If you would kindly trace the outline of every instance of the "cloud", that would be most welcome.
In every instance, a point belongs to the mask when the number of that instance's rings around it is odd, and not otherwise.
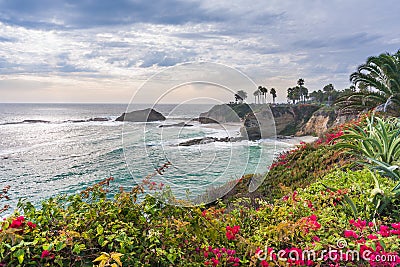
[[[193,1],[165,0],[143,1],[117,0],[113,1],[103,0],[91,1],[93,0],[68,0],[64,1],[58,0],[38,0],[34,1],[26,0],[5,0],[0,2],[1,18],[8,23],[11,24],[34,28],[46,28],[50,26],[58,27],[62,26],[66,28],[87,28],[101,26],[123,25],[137,23],[173,24],[173,25],[191,22],[200,22],[205,20],[219,21],[219,15],[201,8],[200,3]]]
[[[305,78],[309,90],[317,90],[327,83],[334,83],[337,88],[343,88],[349,85],[348,75],[369,56],[385,52],[395,52],[400,46],[400,31],[396,9],[397,2],[390,0],[381,1],[378,7],[374,0],[365,0],[361,6],[351,1],[281,1],[277,0],[244,2],[239,0],[163,0],[152,1],[130,0],[79,0],[0,0],[0,80],[14,80],[23,77],[43,78],[50,77],[55,82],[76,84],[76,79],[94,78],[90,83],[102,88],[105,80],[109,81],[108,91],[113,85],[132,80],[140,81],[165,68],[189,61],[208,61],[226,64],[239,69],[261,84],[282,90],[277,99],[284,102],[285,88],[293,86],[299,77]],[[254,88],[247,88],[251,93]]]

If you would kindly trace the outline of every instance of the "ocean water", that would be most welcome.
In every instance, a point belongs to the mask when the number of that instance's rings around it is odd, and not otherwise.
[[[157,105],[155,109],[168,117],[165,122],[140,123],[122,122],[115,122],[114,119],[126,111],[127,105],[121,104],[0,104],[0,187],[10,185],[10,206],[15,207],[19,198],[26,198],[37,206],[44,199],[60,194],[70,194],[82,191],[87,187],[108,177],[113,176],[115,180],[111,185],[114,191],[121,186],[128,189],[141,182],[143,178],[168,161],[173,165],[161,176],[157,175],[153,178],[157,184],[161,182],[172,189],[178,198],[195,197],[204,193],[210,186],[215,187],[236,179],[247,173],[264,173],[271,163],[273,155],[289,147],[285,144],[267,140],[256,142],[243,141],[239,142],[217,142],[186,147],[178,146],[179,142],[207,136],[214,137],[239,136],[239,124],[215,125],[201,125],[197,122],[190,122],[193,127],[158,127],[162,124],[178,123],[197,116],[202,112],[209,110],[212,105]],[[108,118],[110,121],[90,121],[90,118]],[[130,108],[141,109],[151,105],[132,105]]]

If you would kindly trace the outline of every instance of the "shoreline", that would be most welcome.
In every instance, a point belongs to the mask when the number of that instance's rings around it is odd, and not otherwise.
[[[279,142],[280,142],[294,146],[300,145],[302,143],[310,143],[314,142],[320,138],[318,137],[317,137],[309,135],[304,135],[306,136],[293,136],[295,137],[289,136],[284,136],[278,137],[275,139]]]

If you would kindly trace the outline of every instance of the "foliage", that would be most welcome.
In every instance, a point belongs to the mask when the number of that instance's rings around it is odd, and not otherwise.
[[[8,192],[10,188],[10,186],[4,186],[1,192],[0,193],[0,200],[3,199],[8,200],[10,199],[8,193]],[[4,212],[10,208],[10,206],[6,204],[2,207],[0,207],[0,214]]]
[[[235,102],[239,102],[242,103],[247,97],[247,92],[243,91],[244,90],[240,90],[234,95],[235,99]]]
[[[356,111],[356,112],[374,108],[380,105],[386,105],[390,103],[394,105],[399,109],[400,105],[400,49],[398,52],[392,55],[388,53],[384,53],[378,56],[369,57],[366,62],[358,67],[356,72],[350,75],[350,80],[356,85],[363,85],[363,87],[369,87],[374,90],[362,89],[356,92],[352,92],[338,99],[337,103],[344,112]]]
[[[277,93],[275,88],[271,88],[270,90],[270,94],[272,95],[273,100],[273,104],[275,104],[275,100],[277,96]]]
[[[399,164],[400,154],[400,120],[395,118],[387,119],[382,119],[373,115],[366,119],[366,126],[362,127],[356,125],[345,130],[345,134],[340,139],[344,141],[335,145],[340,149],[344,148],[349,149],[350,154],[360,154],[369,159],[373,159],[391,165]]]
[[[375,178],[375,187],[371,193],[375,207],[371,214],[371,218],[381,215],[392,213],[393,207],[399,203],[400,189],[400,172],[399,168],[400,148],[400,128],[399,130],[400,121],[394,118],[388,119],[381,119],[373,115],[366,119],[366,125],[363,127],[356,125],[345,130],[345,134],[340,137],[341,142],[337,143],[336,147],[340,149],[347,149],[347,153],[354,155],[362,155],[364,160],[362,164],[367,166],[373,171],[375,171],[398,182],[391,190],[382,190],[379,182]]]
[[[310,144],[303,143],[295,149],[282,153],[271,166],[269,172],[267,173],[263,183],[258,190],[271,201],[275,198],[281,197],[283,193],[278,185],[280,184],[293,189],[300,187],[304,187],[315,181],[333,169],[342,168],[350,164],[353,158],[343,154],[331,145],[334,140],[342,134],[342,132],[339,128],[332,130],[335,132],[328,133],[314,143]]]
[[[368,249],[377,255],[396,255],[400,243],[398,218],[389,217],[370,223],[354,217],[343,196],[352,198],[359,212],[360,218],[366,218],[373,205],[366,193],[375,186],[371,173],[367,170],[357,171],[334,171],[306,188],[294,191],[289,188],[282,187],[283,197],[275,200],[274,205],[261,200],[257,210],[239,205],[228,214],[222,205],[210,207],[183,207],[167,205],[148,195],[140,203],[136,201],[141,188],[135,187],[130,192],[122,191],[112,199],[107,199],[105,187],[111,179],[92,187],[80,194],[67,197],[62,196],[44,201],[41,209],[36,209],[28,202],[19,204],[25,216],[14,214],[1,223],[0,264],[8,266],[115,266],[266,266],[297,266],[336,263],[329,258],[315,259],[311,261],[301,259],[285,263],[284,258],[289,256],[290,252],[295,250],[299,252],[308,249],[313,249],[320,253],[324,250],[337,248],[337,240],[342,239],[347,240],[349,248],[359,251]],[[369,265],[367,260],[345,259],[346,266]],[[377,176],[383,190],[393,186],[393,181]],[[276,251],[271,253],[272,258],[261,258],[261,250],[266,246]],[[326,190],[325,186],[336,187],[337,191]],[[283,250],[285,254],[276,255],[277,250]]]

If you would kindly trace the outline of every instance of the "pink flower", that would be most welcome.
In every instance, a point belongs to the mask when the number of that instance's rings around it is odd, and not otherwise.
[[[261,266],[265,267],[270,265],[268,263],[268,262],[264,260],[261,261]]]
[[[379,238],[375,235],[370,234],[370,235],[367,236],[367,238],[371,240],[375,240]]]
[[[345,230],[344,232],[344,236],[347,238],[351,237],[356,238],[358,238],[358,235],[356,234],[357,233],[351,230]]]
[[[400,230],[400,223],[395,223],[391,224],[392,228],[399,230]]]
[[[319,240],[321,239],[317,236],[313,236],[312,239],[317,242],[321,241]]]
[[[390,234],[389,227],[387,226],[382,225],[381,224],[380,229],[378,232],[382,237],[386,237],[390,236]]]
[[[317,216],[313,214],[314,215],[309,216],[309,219],[312,221],[317,221]]]
[[[219,260],[215,258],[213,258],[211,259],[212,263],[213,266],[217,266],[219,262]]]
[[[42,259],[50,256],[50,252],[47,250],[43,250],[42,255],[41,253],[41,257]]]

